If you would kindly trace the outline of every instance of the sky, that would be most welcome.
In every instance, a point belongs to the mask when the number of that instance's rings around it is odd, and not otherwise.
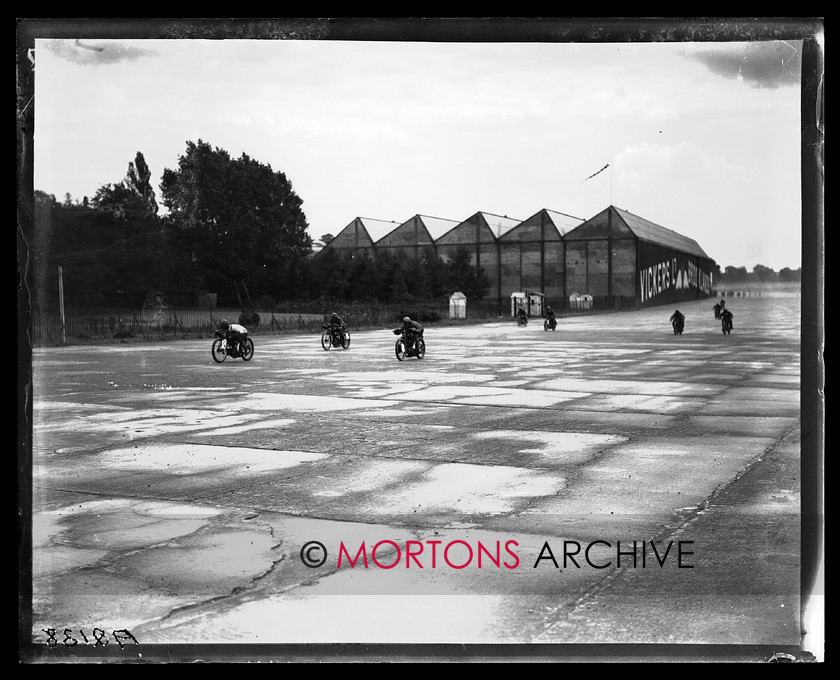
[[[34,187],[59,199],[92,197],[100,186],[122,181],[139,151],[151,170],[156,197],[164,169],[177,169],[188,142],[204,141],[236,158],[244,154],[286,176],[302,202],[312,238],[337,234],[358,216],[402,223],[417,214],[462,221],[479,211],[524,220],[544,208],[588,220],[611,204],[694,239],[719,266],[797,268],[801,265],[800,41],[600,43],[506,42],[396,42],[380,40],[241,40],[88,38],[80,26],[78,38],[35,40]]]

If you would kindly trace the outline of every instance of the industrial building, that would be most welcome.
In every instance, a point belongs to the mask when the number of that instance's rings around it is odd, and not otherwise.
[[[524,220],[479,211],[461,222],[417,214],[402,223],[357,217],[320,251],[365,252],[375,261],[377,252],[402,252],[417,258],[430,247],[446,262],[460,249],[465,249],[471,254],[471,264],[484,270],[492,287],[485,298],[498,299],[500,312],[509,308],[511,295],[538,296],[557,310],[578,308],[582,299],[590,309],[628,309],[704,298],[712,295],[715,264],[696,241],[615,206],[610,206],[588,220],[544,208]]]
[[[439,239],[459,225],[457,221],[418,214],[394,228],[379,239],[376,243],[376,252],[383,252],[387,251],[393,254],[404,251],[417,259],[425,248],[430,247],[436,250],[436,244]]]
[[[611,206],[566,234],[563,239],[565,255],[565,293],[568,300],[576,294],[592,296],[598,306],[625,307],[629,301],[634,306],[643,307],[704,298],[712,295],[714,262],[694,240],[619,208]]]

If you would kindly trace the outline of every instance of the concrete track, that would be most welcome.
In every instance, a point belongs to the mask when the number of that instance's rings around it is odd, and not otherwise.
[[[724,336],[707,300],[679,305],[688,318],[683,336],[671,333],[671,307],[559,319],[557,331],[545,332],[537,319],[522,329],[512,322],[426,328],[426,359],[397,362],[390,330],[353,332],[350,349],[323,351],[318,336],[255,336],[255,358],[213,363],[209,340],[37,349],[33,357],[33,637],[44,643],[47,630],[127,630],[140,643],[621,643],[797,645],[801,642],[799,577],[800,337],[798,298],[747,298],[730,301],[736,329]],[[301,547],[314,540],[323,545],[327,559],[321,567],[305,566]],[[308,558],[324,557],[317,545]]]

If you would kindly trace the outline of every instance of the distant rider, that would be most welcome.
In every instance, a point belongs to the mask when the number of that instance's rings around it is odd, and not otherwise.
[[[417,339],[423,336],[424,330],[423,326],[417,322],[410,319],[411,318],[407,316],[403,318],[403,325],[393,331],[395,335],[399,335],[405,333],[408,343],[407,351],[411,350],[414,346]]]
[[[713,308],[714,313],[716,319],[720,319],[722,310],[725,308],[725,300],[721,299]]]
[[[547,319],[551,327],[556,326],[556,320],[555,313],[551,307],[547,305],[546,313]]]
[[[525,311],[524,307],[520,306],[517,315],[519,319],[523,319],[527,321],[527,315]]]
[[[682,314],[677,308],[670,318],[670,322],[675,326],[678,324],[684,328],[685,316],[686,315]]]
[[[248,331],[244,326],[235,323],[231,324],[227,319],[223,319],[220,323],[220,328],[224,333],[228,344],[232,343],[241,351],[242,347],[242,343],[247,335]]]
[[[722,320],[727,320],[731,328],[734,328],[733,320],[734,316],[732,312],[725,308],[721,312],[721,316]]]

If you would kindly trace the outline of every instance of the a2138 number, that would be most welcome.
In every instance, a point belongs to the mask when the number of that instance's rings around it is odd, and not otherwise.
[[[106,632],[99,628],[94,628],[91,633],[92,640],[88,638],[83,629],[78,631],[82,641],[72,636],[76,633],[73,629],[66,628],[60,633],[55,629],[41,629],[47,636],[46,644],[52,648],[56,647],[62,644],[66,647],[71,647],[81,644],[86,644],[98,647],[103,647],[109,645],[109,640]],[[112,631],[112,636],[121,649],[129,642],[139,644],[135,637],[126,629]],[[63,634],[63,639],[59,640],[57,634]]]

